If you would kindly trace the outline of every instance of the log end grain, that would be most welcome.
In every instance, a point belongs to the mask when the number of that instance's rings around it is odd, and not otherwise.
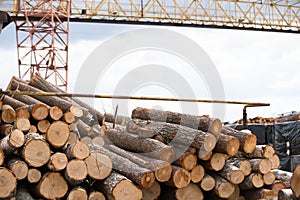
[[[197,200],[203,200],[204,198],[204,196],[200,188],[195,184],[190,183],[189,185],[183,188],[177,190],[176,193],[176,198],[179,199]]]
[[[88,200],[106,200],[105,195],[104,197],[103,193],[97,191],[93,191],[92,193],[91,191],[88,197]]]
[[[165,182],[169,180],[171,176],[172,172],[172,166],[168,163],[163,163],[160,165],[158,165],[154,171],[154,174],[157,180],[157,181],[161,182]]]
[[[206,135],[204,140],[203,145],[204,150],[208,151],[208,152],[213,150],[215,148],[217,141],[215,135],[209,134],[207,135]]]
[[[247,176],[251,173],[252,169],[251,163],[247,160],[242,160],[239,165],[240,170],[241,169],[245,176]]]
[[[17,181],[13,173],[9,170],[5,168],[1,167],[0,170],[0,198],[6,198],[11,197],[12,193],[15,191],[16,187]]]
[[[243,147],[243,151],[246,153],[251,153],[255,150],[257,141],[257,137],[253,134],[250,134],[245,141]]]
[[[27,163],[31,166],[36,167],[40,167],[46,164],[49,160],[51,153],[48,143],[42,140],[36,139],[38,140],[33,139],[35,140],[30,140],[23,149],[23,157]]]
[[[66,123],[71,124],[75,121],[75,116],[73,114],[73,112],[72,114],[69,110],[68,112],[65,112],[63,116],[63,119]]]
[[[214,178],[213,177],[206,174],[205,174],[203,178],[200,183],[200,186],[202,190],[207,191],[211,191],[215,186],[216,182]]]
[[[2,106],[1,118],[3,122],[8,123],[13,123],[16,118],[16,113],[14,109],[9,105],[6,105],[6,104]]]
[[[212,151],[207,151],[203,149],[199,149],[197,152],[197,155],[200,160],[207,161],[212,157],[213,153]]]
[[[226,152],[229,156],[233,156],[238,152],[240,145],[240,143],[238,139],[234,137],[232,138],[231,138],[227,144],[226,148]]]
[[[10,165],[10,169],[13,173],[15,176],[17,180],[22,180],[26,178],[28,173],[28,166],[25,162],[21,161],[18,161]]]
[[[36,183],[40,181],[41,177],[41,172],[38,170],[34,168],[28,170],[27,179],[28,182],[34,184],[32,183]]]
[[[153,184],[155,181],[155,177],[154,173],[153,173],[149,171],[150,172],[145,172],[142,176],[141,181],[141,185],[145,188],[150,188]]]
[[[72,189],[69,194],[67,200],[88,200],[88,196],[86,190],[82,189],[84,188],[77,187],[77,188]]]
[[[215,135],[220,133],[222,129],[222,122],[218,119],[210,119],[210,124],[208,130],[209,132],[215,134]]]
[[[187,186],[190,182],[190,173],[186,170],[181,168],[181,169],[175,171],[173,178],[172,176],[174,184],[177,188],[183,188]]]
[[[272,167],[272,164],[270,160],[266,159],[262,159],[260,162],[259,167],[259,171],[263,174],[265,174],[271,171]]]
[[[50,123],[49,120],[43,119],[45,120],[40,120],[37,124],[37,129],[40,131],[38,132],[45,133],[46,133],[49,127],[50,127]]]
[[[161,193],[161,187],[160,185],[156,180],[151,187],[146,189],[141,187],[139,187],[142,191],[143,196],[142,199],[145,200],[153,200],[158,199]]]
[[[182,159],[181,166],[182,167],[187,170],[192,170],[197,164],[197,156],[195,154],[191,153],[186,153],[183,157]]]
[[[28,131],[30,128],[30,122],[28,118],[20,117],[22,118],[18,118],[16,121],[16,128],[22,131]]]
[[[263,175],[264,184],[267,185],[272,185],[274,182],[276,178],[274,174],[270,171],[271,172],[268,172]]]
[[[217,195],[221,198],[227,198],[231,196],[234,192],[235,189],[233,184],[232,184],[228,182],[224,182],[220,183],[220,184],[216,190],[217,191]]]
[[[81,183],[86,178],[88,173],[86,165],[84,161],[76,159],[69,161],[66,167],[65,173],[65,177],[67,181],[71,184],[75,185]]]
[[[142,191],[133,185],[133,183],[132,183],[127,180],[123,180],[117,184],[113,190],[112,194],[115,200],[127,200],[138,199],[142,199]]]
[[[174,161],[175,157],[175,153],[173,148],[171,147],[169,148],[165,148],[160,151],[160,160],[161,160],[171,163]]]
[[[106,178],[107,177],[108,177],[112,170],[112,161],[107,155],[97,152],[92,152],[85,160],[85,161],[87,168],[88,175],[92,178],[96,180],[101,180]]]
[[[75,117],[79,117],[78,118],[83,116],[83,111],[81,107],[76,105],[74,105],[70,107],[70,111]]]
[[[269,161],[271,161],[272,167],[272,169],[278,169],[280,166],[280,159],[278,155],[276,154],[274,154],[270,159],[269,157]]]
[[[236,170],[232,172],[230,176],[230,182],[234,184],[239,184],[243,182],[245,176],[243,172],[241,171],[243,170]]]
[[[63,112],[62,109],[57,106],[52,106],[49,111],[50,116],[53,120],[57,121],[58,120],[63,116]]]
[[[46,134],[47,141],[54,147],[56,148],[60,148],[64,146],[67,142],[69,137],[70,132],[68,124],[64,122],[60,121],[54,121],[49,127]]]
[[[211,158],[210,161],[211,168],[216,171],[219,171],[225,166],[226,158],[225,154],[219,153],[214,153]]]
[[[48,115],[49,113],[48,107],[46,105],[42,104],[35,104],[32,109],[31,112],[32,117],[37,120],[41,120],[45,119]]]
[[[194,183],[199,183],[202,179],[204,177],[205,171],[202,165],[198,165],[196,166],[192,169],[190,173],[191,175],[191,181]]]
[[[59,199],[65,196],[68,190],[68,185],[67,183],[61,174],[57,172],[49,172],[43,176],[39,184],[38,185],[38,191],[43,198],[50,199]]]
[[[59,152],[57,152],[52,155],[48,164],[48,168],[54,171],[60,171],[66,168],[67,164],[68,164],[68,160],[67,156],[63,153]]]
[[[25,139],[24,135],[22,131],[18,129],[14,129],[11,133],[9,139],[10,146],[17,148],[20,148],[25,143]]]

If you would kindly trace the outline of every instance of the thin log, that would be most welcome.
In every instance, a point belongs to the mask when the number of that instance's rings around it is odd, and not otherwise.
[[[49,114],[52,119],[56,121],[60,119],[63,115],[63,112],[61,108],[57,106],[52,106],[49,111]]]
[[[213,153],[212,158],[211,156],[210,160],[201,162],[203,166],[207,169],[216,171],[220,171],[225,165],[227,157],[225,154],[217,153]]]
[[[52,147],[56,148],[60,148],[64,146],[67,142],[69,137],[70,132],[68,124],[62,121],[54,121],[49,127],[46,133],[46,136],[47,140]]]
[[[66,111],[63,115],[63,119],[66,123],[71,124],[75,122],[75,117],[73,113],[69,111],[67,113]]]
[[[28,170],[27,179],[28,182],[32,184],[37,183],[39,182],[42,176],[41,177],[41,173],[38,169],[34,168],[32,168]]]
[[[300,165],[297,165],[294,170],[293,172],[293,176],[292,174],[290,185],[291,183],[291,189],[293,190],[295,197],[299,198],[300,196]]]
[[[226,164],[222,170],[218,172],[219,175],[225,178],[229,181],[234,184],[239,184],[243,181],[245,177],[243,172],[237,167],[231,164]]]
[[[278,200],[296,200],[296,198],[292,190],[290,189],[281,189],[278,193]]]
[[[14,111],[16,111],[16,118],[20,118],[22,117],[28,119],[30,119],[31,115],[29,111],[28,110],[28,109],[23,108],[27,106],[26,105],[23,107],[18,108]]]
[[[2,139],[0,143],[0,147],[4,152],[6,154],[10,154],[14,152],[17,149],[21,147],[22,147],[25,142],[25,138],[23,133],[22,131],[18,129],[14,129],[14,130]]]
[[[105,196],[103,195],[104,194],[98,191],[92,191],[94,192],[90,192],[88,198],[88,200],[106,200]]]
[[[31,125],[29,131],[28,129],[28,133],[37,133],[38,130],[37,129],[35,125]]]
[[[191,170],[190,175],[191,173],[191,181],[194,183],[199,183],[202,179],[204,177],[205,171],[202,165],[197,165]]]
[[[201,149],[197,149],[197,152],[196,153],[199,159],[203,161],[206,161],[210,160],[213,154],[213,153],[212,151],[208,151]]]
[[[22,180],[26,178],[28,173],[28,165],[23,161],[20,158],[16,157],[10,157],[8,161],[7,162],[7,167],[12,171],[15,176],[17,180]]]
[[[16,113],[12,106],[8,105],[9,104],[4,104],[3,106],[2,104],[2,108],[1,117],[2,121],[6,123],[13,123],[15,121],[16,117]]]
[[[269,172],[265,174],[263,174],[263,178],[264,182],[265,185],[269,185],[273,184],[276,178],[273,172],[269,171],[271,172]]]
[[[252,169],[251,162],[250,164],[249,160],[237,158],[232,158],[228,160],[228,162],[241,169],[245,176],[247,176],[251,173]]]
[[[41,120],[46,119],[49,113],[49,110],[47,106],[43,104],[36,104],[32,107],[31,112],[31,116],[36,120]]]
[[[111,158],[104,154],[96,151],[95,152],[91,152],[90,155],[83,161],[86,163],[87,169],[88,176],[95,180],[102,180],[108,177],[112,170],[113,166]]]
[[[230,155],[228,156],[232,156],[234,155],[238,152],[240,145],[240,144],[239,140],[235,137],[228,135],[226,135],[221,133],[217,135],[217,139],[218,137],[216,145],[214,149],[215,152],[224,153]]]
[[[59,152],[55,152],[57,153],[52,154],[47,165],[48,169],[50,169],[52,171],[60,171],[66,168],[66,167],[68,163],[68,159],[66,155],[66,154]]]
[[[37,125],[37,129],[38,129],[40,133],[46,133],[48,130],[51,124],[52,123],[48,122],[50,121],[45,119],[43,120],[38,121]]]
[[[252,153],[248,154],[241,152],[240,151],[238,155],[234,155],[237,157],[254,158],[262,158],[269,159],[274,156],[275,152],[274,148],[272,146],[268,145],[256,145],[256,147],[254,151]]]
[[[84,143],[80,141],[77,142],[68,146],[65,152],[69,160],[76,158],[77,159],[82,159],[82,160],[88,157],[90,153],[88,146]]]
[[[204,191],[210,191],[214,188],[216,183],[215,179],[211,176],[209,174],[205,173],[205,174],[201,181],[199,185],[200,185],[201,189]]]
[[[16,189],[17,183],[17,181],[14,175],[9,169],[2,167],[0,167],[0,198],[3,199],[11,197],[13,197]]]
[[[170,178],[166,183],[167,185],[178,188],[183,188],[187,186],[190,182],[190,173],[186,170],[180,167],[176,166],[172,166],[172,173]]]
[[[88,196],[87,192],[84,188],[80,187],[76,187],[74,188],[70,191],[68,195],[67,200],[88,200]]]
[[[79,137],[77,133],[72,131],[71,130],[67,144],[69,145],[74,144],[79,141]]]
[[[261,189],[251,190],[245,191],[244,194],[246,198],[246,200],[250,200],[267,199],[272,199],[277,197],[277,194],[272,190],[270,190],[262,188]]]
[[[26,132],[30,129],[30,125],[31,125],[29,120],[28,118],[20,117],[22,118],[17,118],[15,122],[15,127],[20,130],[24,132]]]
[[[69,161],[64,172],[65,178],[67,180],[70,185],[77,185],[83,182],[87,176],[88,174],[87,166],[83,160],[76,159],[72,159],[74,160]]]
[[[245,177],[244,181],[240,184],[240,189],[243,190],[249,190],[257,188],[261,188],[264,184],[263,178],[261,174],[257,173],[251,173],[249,176]]]

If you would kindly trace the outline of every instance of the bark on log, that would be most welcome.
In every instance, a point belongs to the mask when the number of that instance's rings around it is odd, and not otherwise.
[[[249,161],[249,160],[238,158],[232,158],[228,160],[228,162],[239,168],[243,171],[244,175],[247,176],[251,173],[252,169],[251,164]]]
[[[290,189],[281,189],[278,193],[278,200],[296,200],[296,197],[294,195],[292,190]]]
[[[270,171],[275,175],[276,179],[276,180],[280,180],[280,181],[284,182],[284,183],[288,188],[291,187],[290,183],[293,173],[291,172],[281,170],[277,169],[272,170]]]
[[[52,119],[56,121],[60,119],[63,115],[63,112],[61,108],[57,106],[52,106],[49,111],[49,114]]]
[[[67,142],[70,134],[70,130],[69,129],[68,124],[62,121],[54,121],[49,127],[46,133],[46,136],[47,140],[52,147],[56,148],[60,148],[64,146]]]
[[[27,132],[30,128],[30,123],[29,119],[22,117],[21,118],[17,118],[15,122],[15,127],[20,130],[24,132]]]
[[[239,131],[233,129],[229,127],[224,126],[221,131],[221,133],[235,137],[239,140],[240,144],[240,146],[239,150],[246,153],[251,153],[255,150],[256,146],[257,139],[255,135],[250,133]]]
[[[25,142],[25,138],[23,133],[22,131],[18,129],[14,129],[14,130],[2,139],[0,143],[0,147],[4,152],[6,154],[10,154],[14,152],[17,149],[21,147],[22,147]]]
[[[100,152],[110,157],[112,161],[113,164],[113,168],[120,173],[124,175],[137,184],[145,188],[150,188],[155,180],[154,174],[149,170],[145,168],[143,168],[134,163],[128,159],[122,157],[102,147],[98,147],[94,146],[95,147],[91,147],[91,152]]]
[[[190,183],[189,185],[183,188],[178,188],[180,189],[169,187],[163,187],[162,189],[163,191],[161,197],[158,199],[165,200],[163,199],[174,200],[187,200],[185,199],[192,200],[203,200],[204,198],[204,196],[200,188],[195,184]]]
[[[88,200],[88,196],[87,192],[84,188],[80,187],[76,187],[74,188],[70,191],[68,195],[67,200]]]
[[[195,154],[187,152],[188,153],[186,153],[182,155],[176,160],[172,163],[183,168],[189,171],[193,169],[197,164],[197,156]]]
[[[22,180],[26,178],[28,173],[28,165],[23,161],[19,159],[21,158],[15,157],[10,157],[8,161],[7,162],[7,166],[12,172],[15,176],[17,180]]]
[[[272,190],[268,190],[268,189],[261,188],[261,189],[245,191],[244,194],[244,195],[246,198],[246,200],[250,200],[267,199],[272,199],[277,197],[276,193]]]
[[[92,191],[94,192],[90,192],[88,198],[88,200],[106,200],[105,196],[103,195],[104,194],[98,191]]]
[[[163,138],[166,143],[177,143],[198,148],[202,148],[207,151],[210,151],[214,149],[216,144],[216,139],[214,135],[190,128],[182,126],[175,124],[161,122],[137,120],[133,120],[128,123],[126,127],[127,131],[138,135],[144,137],[150,135],[154,136],[159,135]]]
[[[66,179],[70,185],[77,185],[83,182],[87,176],[88,172],[87,173],[87,168],[85,163],[83,160],[75,159],[70,161],[69,161],[66,167],[64,174]]]
[[[142,192],[142,200],[157,200],[159,197],[161,193],[161,189],[160,185],[156,180],[151,187],[146,189],[142,187],[139,186],[139,188]]]
[[[102,180],[108,177],[112,170],[112,166],[113,166],[111,158],[104,154],[99,152],[91,152],[89,156],[84,160],[86,164],[89,177],[90,177],[95,180]]]
[[[14,175],[11,171],[6,168],[2,167],[0,167],[0,198],[3,199],[8,198],[14,196],[15,190],[16,190],[17,182],[17,181]]]
[[[6,105],[2,105],[2,109],[1,116],[2,121],[6,123],[13,123],[15,121],[16,117],[16,113],[14,109],[10,105],[4,104]]]
[[[203,166],[207,169],[216,171],[220,171],[225,165],[227,156],[225,154],[217,153],[213,153],[212,157],[207,161],[201,162]]]
[[[191,175],[191,181],[194,183],[199,183],[202,179],[204,177],[205,171],[202,165],[198,165],[196,166],[192,169],[190,173]]]
[[[205,174],[200,183],[201,184],[199,184],[202,190],[208,192],[206,191],[211,191],[215,186],[216,182],[214,178],[208,174],[206,172]]]
[[[190,182],[190,173],[186,170],[180,167],[174,166],[172,166],[172,173],[170,178],[166,183],[167,185],[178,188],[183,188],[187,186]]]
[[[196,153],[199,159],[204,161],[208,161],[212,157],[213,153],[212,151],[208,151],[201,149],[197,149],[197,152]]]
[[[195,116],[191,115],[172,112],[167,111],[163,111],[152,109],[142,108],[138,107],[132,111],[132,116],[133,120],[135,118],[139,119],[157,121],[178,124],[192,128],[201,130],[205,132],[209,132],[215,134],[221,133],[220,132],[222,128],[222,124],[220,120],[218,119],[213,119],[209,118],[206,116]]]
[[[237,156],[235,157],[250,158],[262,158],[269,159],[273,157],[275,153],[275,151],[273,147],[269,145],[256,145],[256,147],[254,151],[252,153],[248,154],[242,152],[238,152],[238,154],[234,156]]]
[[[28,182],[32,184],[37,183],[40,181],[41,177],[41,173],[38,169],[32,168],[28,170],[27,179]]]
[[[234,155],[238,152],[240,145],[240,144],[239,140],[235,137],[228,135],[227,135],[220,133],[217,137],[217,142],[215,147],[214,150],[216,152],[228,154],[229,156],[233,156]]]
[[[129,133],[125,131],[121,131],[116,129],[109,129],[105,131],[105,133],[106,137],[115,145],[127,150],[139,153],[147,153],[148,156],[158,159],[166,161],[171,163],[174,159],[174,153],[175,155],[173,148],[153,139],[146,138],[142,138],[136,135]]]
[[[50,169],[52,171],[60,171],[66,168],[67,164],[68,164],[68,160],[66,155],[65,154],[60,152],[55,152],[57,153],[52,154],[49,161],[47,165],[48,169]]]
[[[229,181],[234,184],[239,184],[243,181],[245,177],[243,172],[237,167],[231,164],[227,163],[222,170],[217,173],[224,178],[225,178]]]
[[[84,143],[80,141],[77,142],[68,146],[65,152],[69,160],[76,158],[77,159],[82,159],[82,160],[88,157],[90,153],[88,146]]]
[[[279,180],[275,180],[271,185],[266,186],[267,189],[269,189],[273,190],[276,194],[282,189],[286,189],[287,187],[287,186],[284,182]]]
[[[263,178],[261,174],[257,173],[251,173],[249,176],[245,177],[244,181],[240,184],[240,189],[243,190],[249,190],[257,188],[261,188],[264,184]]]
[[[142,191],[135,186],[129,179],[122,175],[115,172],[112,172],[109,176],[108,178],[103,181],[97,181],[93,184],[93,188],[97,190],[103,191],[106,196],[108,200],[122,200],[127,199],[134,200],[138,200],[142,199]]]
[[[264,184],[266,185],[270,185],[273,184],[276,178],[274,174],[275,173],[272,173],[271,171],[263,175]]]
[[[214,178],[216,182],[216,184],[213,190],[214,193],[217,194],[218,197],[223,198],[227,198],[231,196],[234,192],[234,185],[225,179],[220,176],[216,174],[211,174]]]
[[[268,159],[270,160],[272,165],[272,169],[278,169],[280,166],[280,159],[278,155],[276,154],[275,154],[270,158]]]
[[[4,106],[6,103],[6,105],[10,105],[13,109],[16,109],[26,105],[26,104],[12,97],[5,95],[4,94],[1,98],[1,100]]]
[[[8,135],[13,130],[14,126],[11,124],[1,124],[0,127],[0,133],[2,137],[1,138]]]
[[[249,161],[251,164],[252,170],[253,172],[257,172],[260,173],[265,174],[271,171],[272,167],[272,163],[267,159],[250,159]]]
[[[293,172],[293,176],[292,174],[290,185],[291,183],[291,189],[293,190],[295,197],[299,198],[300,196],[300,165],[297,165],[294,170]]]

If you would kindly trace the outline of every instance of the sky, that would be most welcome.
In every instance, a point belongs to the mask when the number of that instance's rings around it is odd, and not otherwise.
[[[261,102],[272,104],[268,107],[254,108],[248,108],[248,117],[252,118],[257,116],[270,117],[275,117],[279,114],[294,111],[300,111],[300,86],[298,82],[300,75],[300,34],[232,30],[196,28],[147,26],[107,24],[71,23],[70,31],[69,58],[69,92],[77,91],[75,85],[83,66],[90,54],[107,41],[122,33],[138,29],[150,28],[166,30],[181,34],[197,44],[205,51],[213,63],[221,79],[225,96],[221,100]],[[149,65],[154,66],[166,66],[185,79],[194,94],[193,98],[206,99],[211,99],[212,95],[203,76],[194,73],[189,64],[180,58],[165,52],[141,49],[143,50],[129,53],[112,62],[105,75],[97,80],[97,85],[94,93],[101,94],[117,94],[118,86],[126,75],[133,71]],[[10,24],[0,35],[0,61],[1,71],[0,88],[6,88],[12,75],[18,75],[16,42],[14,24]],[[143,106],[180,112],[184,112],[184,105],[180,103],[139,101],[113,102],[109,100],[96,99],[93,103],[100,111],[113,112],[117,104],[127,109],[120,109],[121,114],[130,115],[131,110],[137,106]],[[243,105],[224,105],[219,113],[214,111],[219,108],[211,104],[199,103],[191,113],[200,115],[205,114],[231,122],[242,118]],[[150,81],[146,84],[136,85],[128,95],[136,95],[170,97],[183,97],[170,86]],[[151,66],[139,72],[151,74]],[[168,76],[158,71],[156,76]],[[104,56],[106,55],[99,55],[99,63]],[[96,62],[93,70],[98,71]]]

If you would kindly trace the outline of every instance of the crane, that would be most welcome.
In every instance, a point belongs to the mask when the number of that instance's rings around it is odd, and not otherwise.
[[[68,81],[68,60],[69,26],[70,22],[120,23],[127,24],[160,25],[235,29],[266,31],[293,33],[300,33],[300,1],[294,0],[71,0],[0,0],[0,10],[8,13],[14,21],[16,26],[18,54],[19,77],[26,80],[30,79],[34,72],[39,71],[46,79],[63,88],[66,90]]]

